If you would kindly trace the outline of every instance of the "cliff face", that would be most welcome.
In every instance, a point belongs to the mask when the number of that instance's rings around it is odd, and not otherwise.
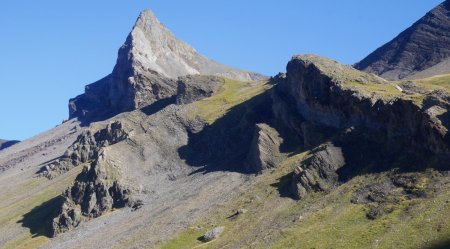
[[[441,110],[445,112],[449,106],[449,94],[438,91],[432,92],[424,96],[423,104],[419,105],[410,99],[401,97],[400,91],[396,90],[393,85],[373,75],[363,73],[325,58],[314,56],[296,56],[287,65],[287,78],[277,86],[280,91],[292,99],[302,117],[311,122],[322,125],[339,129],[354,127],[363,127],[377,131],[382,131],[390,141],[402,141],[411,146],[429,150],[435,153],[449,153],[449,148],[445,139],[447,135],[448,125],[441,117],[442,113],[432,110]],[[396,97],[387,99],[364,90],[365,85],[375,85],[387,89],[391,88],[400,94]],[[359,82],[359,88],[348,83]]]
[[[323,138],[314,144],[309,157],[301,162],[293,173],[292,184],[294,197],[302,198],[310,191],[327,191],[359,174],[358,172],[380,172],[397,168],[403,171],[411,171],[428,168],[448,169],[447,161],[450,157],[450,149],[448,111],[450,104],[450,94],[445,91],[430,91],[426,94],[411,96],[400,91],[394,85],[373,75],[361,72],[328,59],[316,56],[307,55],[305,56],[296,56],[288,63],[286,77],[274,79],[276,84],[274,92],[278,105],[294,106],[299,122],[295,123],[288,117],[277,114],[281,119],[293,129],[299,130],[302,137],[306,138],[320,134]],[[394,91],[391,96],[385,93]],[[376,92],[371,89],[383,89]]]
[[[168,98],[175,94],[177,86],[176,79],[181,76],[201,74],[202,75],[214,75],[238,80],[249,81],[263,79],[262,75],[228,67],[217,63],[197,53],[192,47],[176,38],[166,27],[162,25],[151,11],[147,10],[141,13],[135,25],[124,43],[119,50],[117,61],[112,73],[104,78],[87,86],[83,94],[69,101],[69,118],[77,118],[87,121],[101,120],[115,115],[122,112],[138,109],[153,103],[158,100]]]
[[[374,73],[390,80],[396,80],[406,78],[412,79],[417,78],[424,78],[439,74],[450,73],[450,69],[448,66],[448,61],[450,57],[450,49],[448,45],[450,42],[450,1],[447,0],[428,13],[422,18],[391,41],[379,48],[354,66],[358,69]]]

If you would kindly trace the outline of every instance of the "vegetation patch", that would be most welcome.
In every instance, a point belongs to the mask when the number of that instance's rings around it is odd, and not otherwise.
[[[271,172],[257,176],[254,185],[234,199],[215,210],[210,216],[199,221],[193,226],[182,232],[161,247],[166,249],[177,248],[373,248],[424,248],[432,242],[439,245],[447,243],[450,235],[450,202],[450,186],[441,173],[431,170],[423,172],[395,174],[387,173],[377,173],[357,176],[328,193],[311,193],[297,203],[287,196],[283,190],[292,170],[307,154],[307,152],[289,157],[282,165]],[[370,194],[373,201],[363,202],[356,202],[354,196],[369,185],[374,185],[389,181],[392,186],[391,192],[384,194],[375,187]],[[203,243],[197,239],[207,231],[218,226],[224,226],[225,230],[221,237],[208,243]],[[371,218],[367,213],[383,211],[381,215]],[[238,213],[238,209],[246,209],[246,213]]]
[[[192,119],[197,116],[201,118],[210,124],[211,124],[224,115],[233,107],[244,102],[249,99],[266,91],[273,86],[267,82],[247,82],[237,81],[229,79],[225,79],[225,81],[218,93],[212,96],[193,103],[194,111],[188,114],[188,118]]]
[[[45,233],[45,221],[47,216],[50,215],[51,208],[56,202],[61,193],[65,190],[80,172],[83,167],[76,167],[70,171],[50,181],[44,178],[33,178],[21,185],[20,190],[30,194],[11,203],[10,205],[0,208],[0,226],[5,226],[9,223],[18,223],[27,228],[27,231],[23,233],[23,235],[16,240],[11,241],[3,248],[36,248],[46,242],[48,238]]]

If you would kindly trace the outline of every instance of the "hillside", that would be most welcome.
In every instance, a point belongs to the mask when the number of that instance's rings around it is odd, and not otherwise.
[[[5,149],[19,142],[20,141],[14,141],[16,140],[11,141],[0,139],[0,150]]]
[[[377,74],[389,80],[412,79],[425,78],[440,74],[446,74],[450,73],[449,65],[450,55],[450,49],[448,45],[450,41],[450,1],[446,0],[415,23],[392,40],[376,50],[365,58],[356,64],[355,68]]]
[[[86,87],[85,93],[71,100],[69,104],[70,120],[48,131],[0,152],[0,248],[323,248],[450,248],[450,135],[450,74],[445,74],[414,80],[405,79],[392,81],[321,56],[313,55],[294,55],[287,64],[286,71],[270,78],[220,65],[197,54],[191,47],[175,38],[150,11],[143,11],[119,53],[112,74]]]

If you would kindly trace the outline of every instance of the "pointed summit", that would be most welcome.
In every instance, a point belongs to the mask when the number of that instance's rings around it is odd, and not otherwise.
[[[111,74],[100,80],[85,87],[85,93],[71,100],[69,104],[69,118],[77,118],[87,121],[100,120],[127,111],[138,109],[153,103],[158,100],[173,96],[176,91],[176,79],[181,76],[192,75],[214,75],[242,81],[250,81],[266,78],[261,75],[225,66],[215,62],[199,54],[192,47],[176,38],[156,17],[152,11],[144,10],[140,14],[132,30],[119,50],[116,64]]]
[[[358,69],[363,70],[377,74],[389,80],[408,79],[423,78],[439,74],[450,73],[450,0],[447,0],[429,12],[423,17],[409,28],[404,31],[395,38],[375,51],[354,66]]]
[[[240,70],[221,65],[197,53],[197,51],[188,44],[177,39],[156,17],[152,11],[148,10],[142,11],[126,41],[119,52],[119,57],[121,56],[129,58],[134,67],[139,67],[144,70],[150,70],[155,71],[166,77],[175,78],[182,76],[194,74],[213,75],[222,76],[244,81],[260,79],[261,75]]]

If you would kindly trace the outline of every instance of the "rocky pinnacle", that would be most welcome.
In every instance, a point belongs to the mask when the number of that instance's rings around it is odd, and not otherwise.
[[[89,121],[99,120],[113,116],[119,113],[144,107],[157,101],[174,95],[176,91],[176,81],[178,77],[189,75],[213,75],[243,81],[261,80],[264,76],[222,65],[199,54],[192,47],[176,38],[155,16],[150,10],[144,10],[140,15],[125,42],[119,50],[116,64],[111,74],[96,82],[86,86],[85,93],[69,101],[69,117]]]

